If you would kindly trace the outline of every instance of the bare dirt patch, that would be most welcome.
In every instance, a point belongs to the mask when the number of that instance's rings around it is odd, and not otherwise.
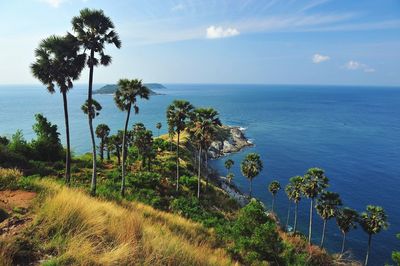
[[[3,237],[16,235],[20,232],[22,228],[26,227],[32,219],[32,218],[29,212],[29,208],[32,202],[36,195],[36,193],[27,191],[17,190],[13,191],[9,190],[0,191],[0,208],[6,212],[8,217],[0,223],[0,236]]]
[[[12,190],[3,190],[5,191],[0,191],[0,208],[2,208],[7,211],[11,211],[16,208],[20,208],[25,209],[29,207],[33,199],[35,198],[36,194],[35,192],[24,191],[20,190],[10,191]]]

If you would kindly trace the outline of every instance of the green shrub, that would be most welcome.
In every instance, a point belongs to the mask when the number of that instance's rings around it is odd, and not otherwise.
[[[249,204],[240,210],[237,220],[232,225],[231,237],[234,242],[234,247],[233,252],[241,256],[246,264],[257,264],[262,261],[275,261],[280,260],[279,256],[283,249],[283,244],[276,230],[275,222],[266,215],[265,210],[261,203],[253,199]]]
[[[187,186],[189,189],[193,190],[197,190],[197,177],[195,176],[188,176],[184,175],[180,177],[180,184]]]

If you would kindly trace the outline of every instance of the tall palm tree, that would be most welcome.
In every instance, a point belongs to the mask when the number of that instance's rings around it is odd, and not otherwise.
[[[79,16],[75,16],[71,21],[73,30],[85,53],[88,53],[86,62],[89,68],[89,73],[88,96],[87,101],[88,109],[92,109],[93,100],[92,98],[93,76],[94,68],[100,64],[107,67],[111,62],[111,56],[104,54],[105,44],[112,44],[118,48],[121,48],[121,42],[118,35],[114,30],[114,25],[110,18],[106,16],[102,10],[98,10],[85,8],[81,10]],[[96,146],[92,120],[93,120],[92,116],[88,114],[88,120],[92,146],[92,159],[93,163],[92,176],[92,184],[95,183],[97,170],[96,159]]]
[[[224,164],[224,165],[227,170],[227,176],[229,173],[229,171],[234,164],[234,161],[231,159],[227,159]]]
[[[302,195],[302,193],[303,177],[299,176],[297,176],[290,178],[289,184],[285,187],[285,191],[290,201],[293,201],[295,204],[295,209],[294,226],[293,233],[296,234],[297,224],[298,209],[298,205],[301,199]]]
[[[179,186],[179,155],[180,135],[183,130],[185,130],[188,124],[191,117],[194,106],[187,101],[183,100],[174,100],[173,103],[168,106],[166,114],[167,117],[168,127],[170,135],[177,133],[177,140],[176,163],[176,189],[178,192]]]
[[[84,113],[85,114],[89,116],[92,121],[96,116],[98,116],[99,115],[102,108],[102,107],[96,100],[92,99],[92,104],[90,109],[89,106],[89,102],[87,99],[85,102],[82,106],[81,108]],[[91,195],[95,195],[96,193],[97,179],[97,169],[96,164],[97,156],[98,155],[94,154],[93,159],[94,161],[93,166],[93,173],[91,181]],[[89,124],[89,126],[92,133],[93,131],[93,123]]]
[[[247,154],[243,161],[241,163],[241,171],[244,176],[249,179],[250,183],[250,187],[249,194],[251,198],[252,196],[252,182],[255,177],[261,172],[263,168],[263,164],[260,158],[260,155],[256,153],[251,153]]]
[[[379,233],[382,229],[387,229],[388,225],[387,220],[387,216],[383,208],[379,206],[368,205],[365,212],[362,213],[360,219],[360,224],[363,229],[368,235],[368,246],[364,265],[366,266],[368,265],[368,261],[371,245],[372,235]]]
[[[100,138],[100,158],[102,162],[104,158],[104,150],[107,138],[108,138],[110,132],[110,128],[105,124],[100,124],[96,127],[96,131],[95,132],[97,137]]]
[[[191,137],[197,145],[198,149],[198,186],[197,197],[200,198],[201,171],[202,159],[202,151],[205,151],[206,162],[207,160],[207,151],[210,143],[216,136],[217,131],[216,127],[222,125],[218,117],[218,112],[211,108],[198,108],[194,110],[191,120],[189,124],[189,130]]]
[[[272,212],[274,212],[274,209],[275,197],[278,191],[281,189],[281,185],[280,185],[279,181],[275,180],[273,181],[269,184],[268,189],[272,195]]]
[[[347,233],[352,229],[354,229],[357,227],[357,223],[359,219],[359,215],[358,212],[350,208],[345,207],[347,208],[339,209],[336,216],[336,221],[338,226],[342,233],[343,237],[342,239],[341,254],[343,254],[345,247],[345,242]]]
[[[158,138],[160,135],[160,130],[162,127],[162,123],[160,122],[159,121],[156,125],[156,127],[158,131]]]
[[[309,227],[308,242],[311,245],[312,231],[312,226],[313,210],[314,202],[317,197],[324,189],[328,187],[329,180],[325,175],[324,170],[317,168],[310,168],[304,176],[303,181],[302,192],[304,196],[310,199]]]
[[[85,61],[85,55],[79,53],[80,48],[79,43],[75,37],[68,33],[67,35],[62,37],[53,35],[43,40],[35,51],[36,61],[31,65],[31,69],[33,76],[40,80],[43,84],[47,86],[47,90],[51,93],[55,93],[55,85],[59,88],[63,98],[64,116],[65,122],[67,146],[66,151],[66,158],[65,179],[67,184],[70,184],[71,170],[70,172],[71,164],[70,137],[69,128],[69,121],[67,97],[67,92],[73,88],[73,82],[79,78],[80,74],[84,67]]]
[[[122,167],[121,174],[122,178],[121,187],[121,195],[124,196],[125,192],[125,173],[126,153],[127,129],[129,121],[131,109],[134,108],[135,115],[139,113],[139,109],[138,105],[137,98],[149,99],[150,91],[147,87],[143,85],[141,80],[136,79],[132,80],[124,79],[120,79],[118,83],[118,89],[115,93],[114,99],[117,106],[121,111],[126,111],[127,113],[122,141]]]
[[[317,211],[317,212],[321,217],[323,220],[323,229],[320,247],[323,248],[324,240],[325,239],[326,225],[327,221],[332,218],[335,217],[339,206],[343,205],[342,204],[339,194],[337,193],[327,191],[323,191],[318,199],[315,207]]]

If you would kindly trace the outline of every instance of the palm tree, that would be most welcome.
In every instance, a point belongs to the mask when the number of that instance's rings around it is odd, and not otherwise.
[[[198,148],[198,186],[197,197],[200,197],[201,170],[202,160],[202,151],[205,151],[205,157],[207,163],[207,152],[209,145],[213,139],[215,139],[217,131],[216,127],[222,125],[218,117],[218,112],[211,108],[199,108],[194,110],[189,126],[190,131],[189,132],[192,138],[196,144]],[[207,178],[208,174],[207,172]],[[208,184],[208,178],[207,179]]]
[[[178,192],[179,186],[179,153],[180,135],[182,131],[186,128],[189,122],[190,117],[191,117],[194,106],[187,101],[183,100],[174,100],[172,104],[168,106],[166,114],[168,123],[169,131],[170,135],[177,133],[177,140],[176,163],[176,189]]]
[[[125,192],[125,169],[126,155],[127,129],[129,121],[131,109],[134,108],[135,115],[139,113],[139,108],[137,104],[137,98],[139,97],[143,99],[149,99],[150,92],[148,88],[142,84],[142,81],[137,79],[132,80],[124,79],[120,79],[118,83],[118,89],[115,93],[114,99],[117,106],[121,111],[126,111],[127,113],[122,141],[122,167],[121,174],[122,178],[121,187],[121,195],[124,196]]]
[[[355,229],[357,225],[358,219],[359,221],[359,216],[358,212],[350,208],[342,208],[344,209],[339,209],[336,216],[336,221],[338,226],[342,233],[343,237],[342,241],[341,254],[343,254],[345,247],[346,234],[352,229]]]
[[[104,152],[105,144],[110,132],[110,128],[105,124],[100,124],[96,127],[96,131],[95,132],[97,137],[100,138],[100,158],[102,162],[104,158]]]
[[[122,135],[118,133],[114,135],[113,135],[108,138],[108,142],[107,146],[109,150],[114,150],[117,157],[117,162],[119,167],[121,164],[121,158],[122,140]]]
[[[274,209],[275,197],[277,193],[281,188],[281,186],[279,182],[280,181],[275,180],[273,181],[269,184],[268,189],[271,192],[272,196],[272,212],[274,212]]]
[[[88,53],[86,62],[89,68],[89,73],[88,96],[87,101],[88,109],[92,109],[93,100],[92,98],[93,76],[94,67],[99,65],[99,62],[101,65],[108,66],[111,62],[111,56],[105,54],[104,52],[105,44],[112,44],[119,48],[121,47],[121,42],[117,34],[114,30],[114,26],[110,18],[106,16],[102,10],[98,10],[85,8],[80,11],[80,15],[72,18],[72,27],[85,53]],[[92,172],[92,185],[96,178],[97,169],[96,160],[96,145],[92,122],[92,116],[88,114],[88,120],[92,146],[93,167]]]
[[[316,198],[323,190],[328,187],[329,180],[325,175],[324,170],[317,168],[310,168],[304,176],[303,181],[302,192],[304,196],[310,199],[310,205],[309,226],[308,243],[311,244],[312,232],[313,205]]]
[[[227,170],[227,176],[229,173],[229,171],[234,164],[234,161],[231,159],[227,159],[224,164],[224,165]]]
[[[161,121],[160,123],[159,121],[156,125],[156,127],[158,131],[158,138],[160,135],[160,130],[162,127]]]
[[[379,233],[382,229],[387,229],[388,225],[387,220],[387,216],[383,208],[379,206],[368,205],[365,212],[362,213],[360,219],[360,224],[363,229],[368,235],[368,246],[364,265],[367,266],[370,250],[371,245],[372,235]]]
[[[85,55],[79,53],[79,44],[76,38],[70,34],[62,37],[56,36],[51,36],[41,42],[35,51],[36,61],[31,66],[33,76],[40,80],[43,84],[47,86],[47,90],[51,93],[55,92],[55,86],[56,84],[59,88],[63,98],[64,114],[66,133],[67,148],[66,149],[66,158],[65,179],[67,184],[70,184],[71,170],[70,172],[71,164],[70,137],[69,130],[69,120],[67,98],[67,92],[73,88],[73,82],[79,78],[80,74],[84,67],[85,59]]]
[[[339,194],[327,191],[323,191],[318,199],[315,207],[317,211],[318,215],[319,214],[323,220],[323,229],[320,247],[323,248],[324,241],[325,237],[326,227],[327,220],[328,220],[336,216],[337,211],[338,207],[342,205],[341,198],[340,200]]]
[[[263,167],[262,161],[261,160],[259,154],[255,153],[248,153],[244,159],[241,164],[241,171],[244,176],[249,179],[250,183],[250,189],[249,194],[251,198],[252,196],[252,180],[262,171]]]
[[[85,102],[82,106],[81,108],[84,113],[85,114],[89,116],[92,121],[96,116],[98,116],[99,115],[102,108],[102,107],[96,100],[92,99],[92,104],[90,110],[89,107],[89,102],[87,99]],[[93,173],[91,181],[91,195],[95,195],[96,194],[97,176],[97,171],[96,162],[97,158],[96,154],[94,154],[93,159]],[[93,132],[93,127],[92,122],[90,125],[89,123],[90,131]]]
[[[297,224],[298,209],[298,205],[301,199],[302,193],[303,177],[299,176],[297,176],[290,178],[289,184],[285,187],[285,191],[291,203],[292,200],[295,204],[295,211],[294,226],[293,233],[296,234]],[[288,226],[288,221],[287,224]]]

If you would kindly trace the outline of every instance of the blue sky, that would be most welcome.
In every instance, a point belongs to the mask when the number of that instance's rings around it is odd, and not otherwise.
[[[277,84],[337,84],[360,85],[400,85],[400,0],[394,0],[205,0],[133,0],[129,1],[83,0],[28,0],[10,1],[0,0],[0,22],[2,26],[0,57],[0,84],[26,84],[39,83],[30,75],[29,64],[34,61],[34,51],[40,40],[52,34],[63,34],[71,29],[70,19],[85,7],[102,9],[113,20],[122,40],[122,49],[107,48],[108,53],[114,58],[110,67],[95,69],[95,83],[114,83],[120,78],[141,78],[146,82],[179,83],[254,83]],[[86,69],[78,83],[87,83]]]

